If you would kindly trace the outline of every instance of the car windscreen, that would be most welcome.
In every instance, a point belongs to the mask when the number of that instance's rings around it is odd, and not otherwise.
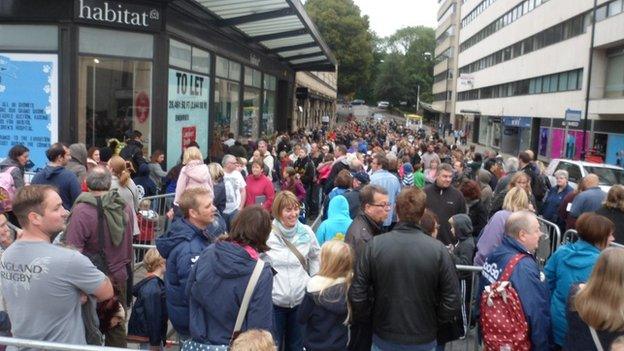
[[[600,185],[605,185],[610,186],[618,184],[622,184],[624,177],[624,171],[619,169],[589,166],[585,166],[586,171],[589,173],[593,173],[597,175],[599,179]]]

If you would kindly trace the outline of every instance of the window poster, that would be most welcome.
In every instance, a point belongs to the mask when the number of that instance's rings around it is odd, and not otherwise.
[[[209,92],[209,77],[189,72],[171,68],[169,72],[168,83],[168,107],[167,138],[167,166],[170,170],[179,160],[184,148],[194,141],[198,143],[203,156],[207,157],[208,145]]]
[[[620,134],[609,134],[606,148],[607,152],[606,163],[619,166],[624,168],[624,135]]]
[[[551,131],[551,154],[550,156],[552,159],[557,158],[562,158],[564,155],[565,139],[566,139],[564,130],[559,128],[553,128]]]
[[[14,144],[22,144],[30,149],[31,164],[27,166],[27,170],[35,171],[46,166],[47,160],[45,154],[50,145],[58,140],[58,73],[57,54],[32,54],[0,53],[0,159],[6,158],[9,150]]]
[[[541,127],[540,126],[539,149],[539,155],[546,157],[547,155],[547,151],[549,135],[549,128]]]

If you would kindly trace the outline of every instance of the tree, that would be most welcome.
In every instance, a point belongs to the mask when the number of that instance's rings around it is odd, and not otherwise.
[[[380,67],[380,71],[376,79],[374,92],[378,100],[384,100],[390,102],[397,107],[404,98],[406,93],[406,89],[403,67],[403,57],[400,53],[396,52],[385,55],[384,61]]]
[[[367,86],[370,81],[371,72],[373,61],[373,37],[369,30],[368,16],[362,16],[359,9],[352,0],[308,0],[305,5],[306,11],[333,52],[339,64],[338,83],[338,93],[344,95],[353,95],[359,88]]]

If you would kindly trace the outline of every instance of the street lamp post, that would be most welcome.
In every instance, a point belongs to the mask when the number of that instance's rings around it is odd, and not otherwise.
[[[584,121],[583,126],[583,139],[581,156],[581,160],[585,161],[586,157],[587,141],[588,117],[588,112],[590,95],[591,77],[593,62],[593,52],[595,33],[596,16],[597,0],[594,0],[592,12],[592,23],[590,44],[589,51],[589,58],[587,76],[586,92],[585,101]]]

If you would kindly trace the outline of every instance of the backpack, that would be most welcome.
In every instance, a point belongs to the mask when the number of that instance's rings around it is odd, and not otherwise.
[[[15,166],[11,166],[0,172],[0,213],[4,213],[8,212],[12,210],[12,202],[15,198],[17,191],[16,186],[15,188],[14,180],[11,174],[16,167]]]
[[[531,349],[531,342],[529,336],[529,327],[517,292],[513,287],[509,279],[515,267],[520,260],[527,255],[520,253],[511,258],[504,270],[502,276],[495,282],[490,285],[485,287],[481,297],[480,308],[481,312],[480,321],[482,331],[485,350],[503,350],[505,346],[514,351],[527,351]]]

